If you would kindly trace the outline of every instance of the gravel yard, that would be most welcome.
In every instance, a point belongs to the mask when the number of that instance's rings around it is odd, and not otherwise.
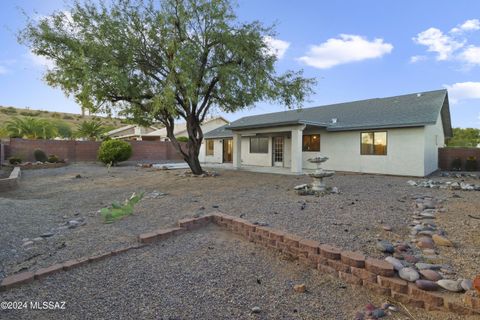
[[[461,275],[472,277],[478,273],[479,245],[478,229],[480,220],[469,218],[468,214],[477,215],[480,204],[478,193],[411,187],[406,183],[410,178],[338,173],[327,181],[327,185],[339,187],[340,193],[321,197],[299,196],[292,190],[294,186],[311,181],[308,176],[290,176],[221,170],[219,176],[202,178],[178,176],[183,170],[167,171],[126,166],[108,169],[96,164],[73,164],[64,168],[23,171],[19,189],[0,194],[0,244],[0,278],[22,270],[34,271],[61,261],[111,250],[136,242],[137,234],[161,227],[173,226],[178,219],[217,210],[252,221],[265,222],[270,226],[325,243],[331,243],[345,248],[362,251],[372,256],[383,256],[375,249],[376,239],[404,240],[408,237],[412,210],[411,194],[423,194],[445,199],[447,212],[438,215],[438,222],[458,246],[454,248],[442,248],[441,253]],[[195,239],[191,245],[184,235],[180,241],[172,240],[174,247],[170,249],[160,246],[142,249],[104,262],[47,279],[41,289],[37,283],[7,293],[7,298],[32,297],[32,290],[38,290],[38,298],[58,296],[71,299],[68,310],[97,310],[100,318],[103,312],[142,313],[181,319],[190,318],[194,311],[202,318],[202,311],[233,318],[248,318],[253,302],[264,299],[261,306],[266,318],[318,318],[351,319],[353,310],[365,302],[365,294],[338,288],[337,280],[323,277],[300,269],[294,264],[263,256],[254,260],[252,245],[225,238],[222,232],[215,232],[213,237],[206,237],[200,231],[192,235]],[[97,211],[115,201],[122,202],[134,192],[145,191],[146,196],[135,208],[135,214],[112,224],[104,224]],[[291,296],[287,283],[309,276],[319,280],[309,281],[313,292],[302,296]],[[93,292],[101,287],[116,292],[116,300],[99,291],[98,298],[79,303],[84,295],[73,289],[77,286]],[[264,284],[263,293],[248,284],[248,277],[256,276],[258,271],[273,282]],[[58,230],[67,220],[83,218],[86,224],[75,228]],[[225,271],[234,276],[224,280],[234,287],[215,284],[216,275]],[[24,243],[52,230],[55,234],[28,245]],[[197,293],[198,305],[181,304],[181,300],[195,301],[193,293]],[[222,301],[216,306],[201,302],[216,300]],[[383,224],[391,225],[393,232],[383,231]],[[66,277],[73,277],[75,287],[66,282]],[[179,278],[180,270],[186,270],[187,278]],[[153,190],[167,194],[151,197]],[[136,281],[141,281],[143,288],[134,289]],[[132,306],[133,300],[142,300],[142,305]],[[178,263],[168,259],[179,254]],[[133,294],[149,299],[132,299]],[[229,254],[221,255],[220,246]],[[118,283],[126,284],[120,292]],[[298,314],[291,314],[298,305]],[[146,289],[152,283],[160,284]],[[161,287],[162,280],[168,288]],[[454,192],[462,198],[453,197]],[[242,247],[237,251],[228,249]],[[210,243],[215,249],[209,250]]]

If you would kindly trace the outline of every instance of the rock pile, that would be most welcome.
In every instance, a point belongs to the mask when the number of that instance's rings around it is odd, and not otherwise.
[[[416,186],[425,188],[440,189],[456,190],[469,191],[480,191],[480,183],[475,184],[471,183],[466,183],[463,181],[458,182],[456,181],[451,181],[435,180],[429,179],[431,180],[422,180],[418,181],[410,180],[406,183],[412,186]]]
[[[444,210],[442,207],[442,201],[434,198],[421,195],[411,197],[414,202],[414,211],[412,215],[411,231],[409,236],[410,240],[403,242],[399,241],[394,244],[386,240],[379,240],[376,247],[379,251],[392,255],[385,258],[394,268],[401,279],[414,283],[418,288],[428,291],[434,291],[443,289],[452,292],[461,292],[471,290],[472,286],[472,280],[459,278],[449,265],[437,263],[441,260],[438,251],[438,247],[454,247],[454,243],[448,238],[445,231],[439,228],[435,222],[437,213]]]

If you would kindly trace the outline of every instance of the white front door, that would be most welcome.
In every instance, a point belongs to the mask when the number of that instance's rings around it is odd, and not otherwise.
[[[284,163],[283,164],[284,159],[283,155],[284,149],[284,140],[282,136],[278,136],[280,137],[273,137],[273,151],[272,149],[273,157],[273,165],[276,166],[283,167]]]

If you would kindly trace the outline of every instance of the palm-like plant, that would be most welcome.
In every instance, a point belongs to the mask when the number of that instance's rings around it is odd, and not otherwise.
[[[92,141],[99,139],[106,131],[106,129],[103,125],[98,119],[95,118],[91,120],[86,120],[81,123],[78,127],[76,134],[78,137],[85,138]]]
[[[51,122],[45,119],[38,119],[31,117],[16,117],[11,120],[7,121],[5,129],[10,137],[15,137],[31,139],[50,139],[56,137],[58,133],[58,130],[55,125]]]

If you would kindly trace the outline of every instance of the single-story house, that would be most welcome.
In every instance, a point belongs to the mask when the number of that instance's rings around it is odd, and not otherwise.
[[[106,136],[113,138],[111,139],[132,140],[158,140],[161,138],[158,136],[156,136],[150,135],[147,137],[148,134],[160,129],[154,126],[144,127],[136,125],[126,125],[126,126],[112,130],[106,133]]]
[[[217,128],[225,125],[229,123],[227,120],[222,117],[215,117],[213,118],[207,119],[202,123],[201,127],[204,134],[209,132]],[[188,137],[188,131],[187,133],[186,123],[176,123],[174,129],[174,133],[175,137]],[[164,128],[151,132],[145,136],[160,136],[160,141],[169,141],[169,138],[167,136],[167,132],[166,128]]]
[[[448,94],[446,90],[437,90],[383,98],[379,98],[314,107],[245,117],[205,134],[205,139],[199,159],[205,163],[220,163],[231,162],[234,167],[251,166],[280,167],[290,168],[291,172],[299,174],[305,169],[315,169],[315,166],[306,160],[321,154],[330,158],[321,167],[330,170],[367,173],[412,176],[425,176],[437,170],[438,166],[438,148],[445,146],[445,139],[452,136]]]

